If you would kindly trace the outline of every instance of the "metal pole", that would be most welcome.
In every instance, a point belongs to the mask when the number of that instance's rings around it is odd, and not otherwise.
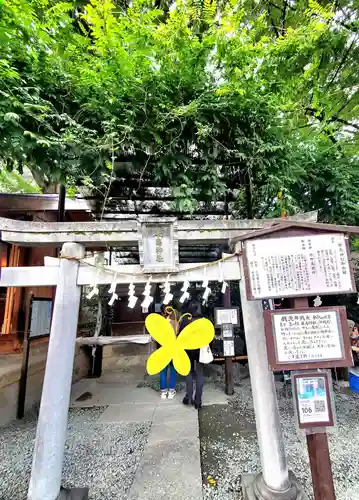
[[[269,371],[264,329],[263,309],[261,301],[247,301],[245,281],[242,277],[240,285],[241,302],[249,366],[258,440],[262,470],[262,474],[257,477],[252,486],[256,497],[261,499],[278,498],[282,500],[294,500],[297,496],[297,488],[290,482],[282,435],[273,374]],[[242,257],[240,257],[241,273],[244,277]]]
[[[28,500],[56,500],[60,492],[64,450],[66,438],[68,415],[74,358],[81,289],[77,284],[77,277],[79,265],[78,259],[84,258],[85,252],[84,246],[76,243],[65,243],[62,248],[62,255],[70,259],[63,258],[60,263],[57,287],[43,388],[36,437],[28,496]]]

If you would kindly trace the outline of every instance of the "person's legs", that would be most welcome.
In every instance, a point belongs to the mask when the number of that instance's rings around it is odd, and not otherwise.
[[[202,398],[204,381],[203,368],[203,364],[196,362],[196,382],[195,403],[195,407],[199,409],[202,405]]]
[[[161,398],[164,399],[167,397],[168,388],[167,385],[167,380],[168,364],[160,373],[160,380]]]
[[[173,399],[176,393],[175,389],[176,385],[176,379],[177,373],[172,362],[171,362],[169,366],[169,373],[170,371],[169,380],[169,386],[168,397],[169,399]]]
[[[191,405],[193,401],[193,378],[195,374],[194,373],[194,365],[191,359],[191,369],[189,374],[187,375],[186,380],[186,394],[183,400],[183,403],[187,405]]]

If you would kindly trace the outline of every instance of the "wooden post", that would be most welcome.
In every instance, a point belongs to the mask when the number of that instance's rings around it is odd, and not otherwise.
[[[21,303],[22,293],[22,288],[9,287],[7,290],[5,308],[4,320],[2,330],[3,334],[17,334],[18,318]],[[25,249],[15,245],[11,246],[10,254],[9,267],[18,267],[23,265],[23,262],[25,253]]]
[[[81,287],[77,285],[77,278],[79,266],[79,259],[84,258],[85,252],[84,246],[76,243],[64,243],[62,250],[62,256],[67,258],[61,259],[57,284],[57,289],[53,313],[47,360],[39,415],[28,495],[28,500],[56,500],[60,494],[63,458],[67,431],[68,411],[70,397],[78,318],[81,292]]]
[[[102,371],[102,358],[103,350],[102,346],[93,346],[91,353],[92,377],[97,378],[101,377]],[[95,333],[95,337],[102,335],[103,316],[102,311],[103,313],[103,302],[102,293],[100,292],[97,303],[98,305],[96,321]]]
[[[333,478],[332,469],[329,451],[327,433],[322,431],[321,433],[309,434],[306,435],[307,445],[311,471],[314,496],[315,500],[336,500]],[[309,307],[308,298],[297,298],[293,300],[295,309],[305,308]]]
[[[57,222],[64,222],[65,218],[65,211],[66,191],[66,186],[62,183],[60,186],[58,198],[58,205],[57,218]]]
[[[316,434],[308,434],[306,437],[312,477],[314,496],[314,500],[334,500],[336,499],[332,473],[332,469],[328,445],[327,433],[318,433]]]
[[[228,395],[233,395],[234,393],[233,367],[233,360],[231,356],[224,356],[225,362],[225,393]],[[224,295],[223,306],[227,308],[231,308],[231,299],[230,284],[229,282]]]
[[[100,378],[102,374],[102,370],[103,352],[103,346],[96,346],[96,349],[93,361],[92,376],[94,378]]]
[[[23,346],[22,359],[21,372],[19,384],[18,404],[17,413],[17,418],[20,419],[24,418],[26,399],[26,391],[28,371],[28,367],[30,351],[30,340],[29,336],[30,330],[30,326],[31,304],[32,298],[31,294],[28,294],[26,302],[26,314],[24,332]]]

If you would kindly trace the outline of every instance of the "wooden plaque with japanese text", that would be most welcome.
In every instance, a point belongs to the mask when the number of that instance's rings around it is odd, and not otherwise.
[[[264,311],[265,332],[269,365],[273,371],[292,370],[301,370],[317,368],[348,367],[352,366],[353,362],[345,307],[336,307],[306,308],[296,309],[285,309],[274,311]]]
[[[340,233],[313,233],[296,236],[284,236],[280,238],[266,238],[250,239],[244,242],[244,268],[247,292],[247,299],[252,300],[258,300],[268,298],[277,298],[346,293],[352,293],[356,291],[355,282],[349,260],[349,248],[347,235]]]
[[[179,257],[178,242],[176,227],[176,220],[171,218],[162,218],[161,221],[148,217],[141,221],[140,226],[141,229],[139,241],[139,249],[140,263],[142,268],[142,272],[147,273],[170,273],[178,271],[178,261]]]

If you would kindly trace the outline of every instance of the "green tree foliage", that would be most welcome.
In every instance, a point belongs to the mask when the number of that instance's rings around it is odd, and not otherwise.
[[[359,35],[358,8],[354,1],[273,0],[212,1],[196,0],[175,2],[135,0],[130,4],[112,0],[71,1],[29,0],[0,0],[0,156],[10,170],[26,164],[44,188],[54,182],[82,183],[99,189],[111,176],[138,175],[140,183],[144,177],[172,186],[180,209],[191,209],[199,196],[214,200],[235,190],[238,195],[238,215],[262,217],[319,208],[322,220],[358,223],[358,173]]]
[[[29,194],[36,193],[40,193],[39,187],[30,179],[26,180],[22,175],[15,171],[10,171],[5,168],[0,164],[0,193],[25,193]]]

